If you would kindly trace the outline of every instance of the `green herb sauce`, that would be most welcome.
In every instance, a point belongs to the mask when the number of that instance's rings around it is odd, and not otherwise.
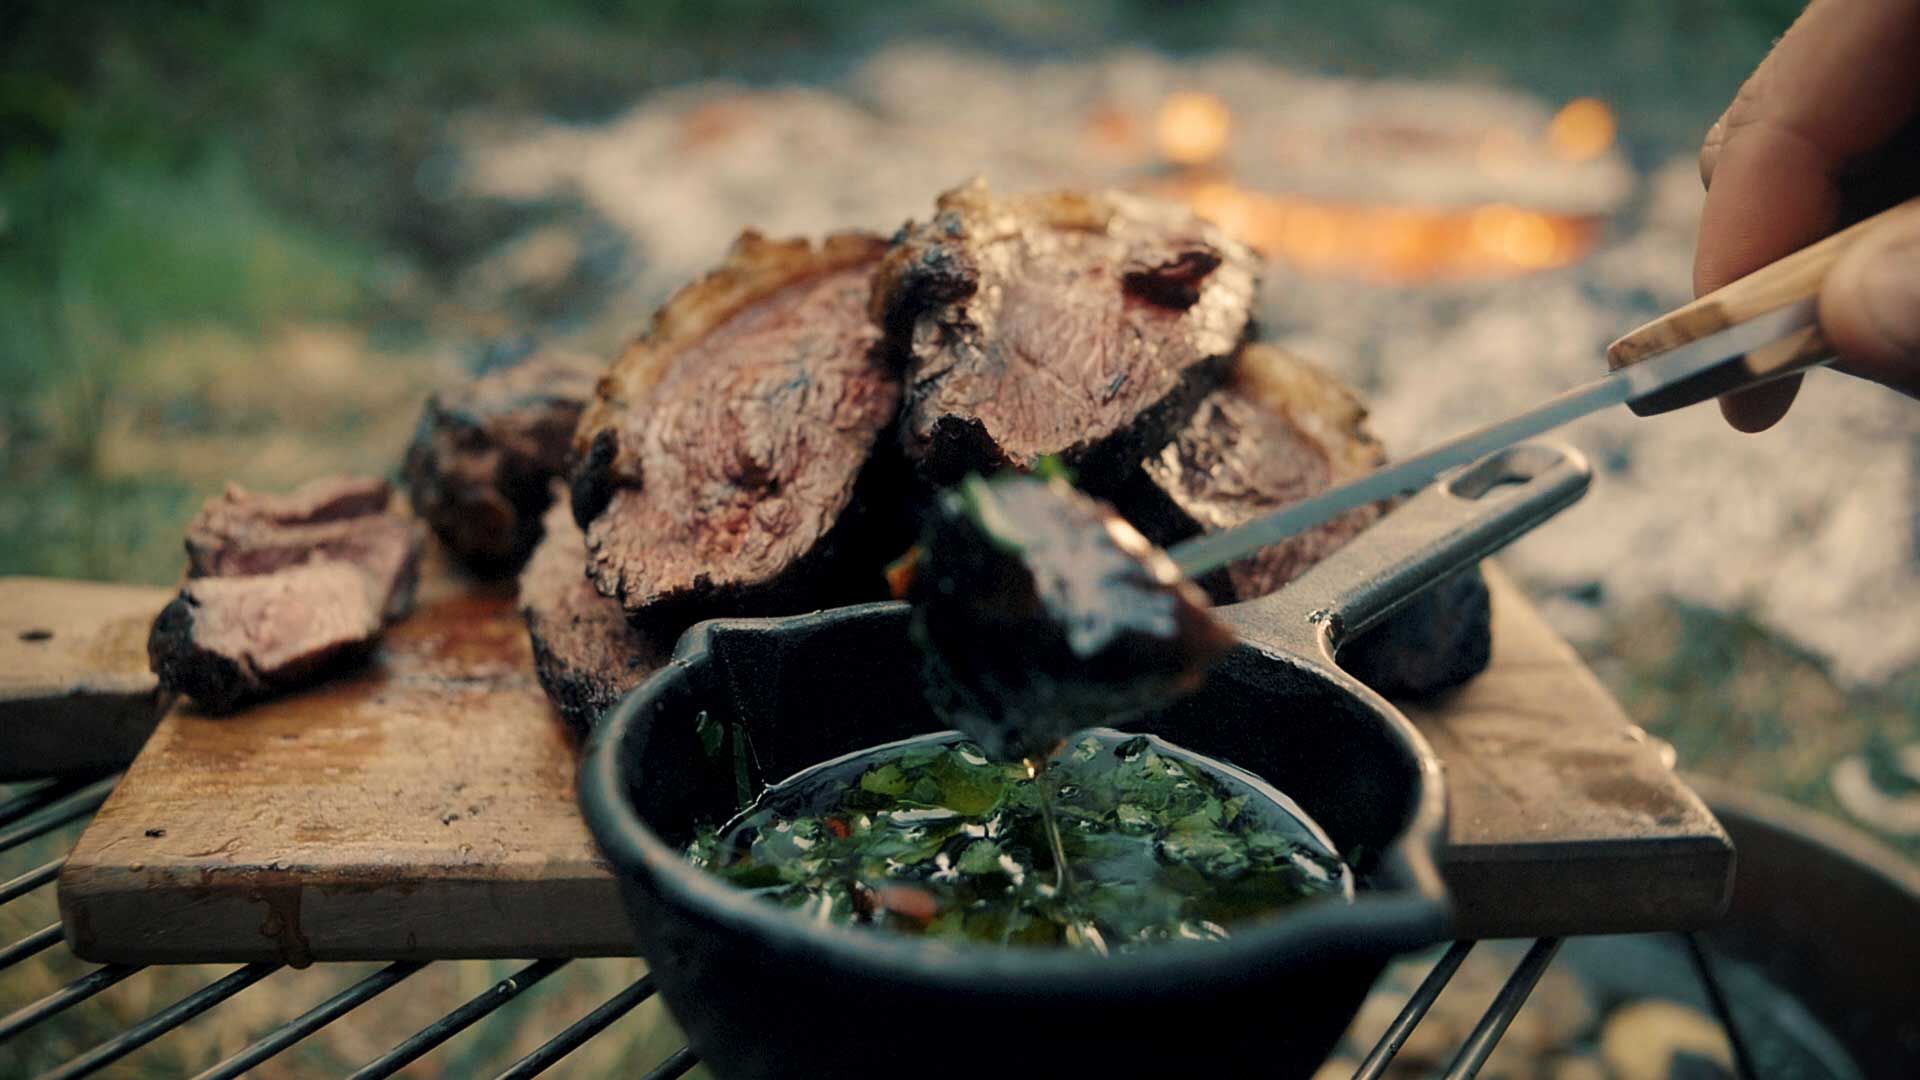
[[[1170,941],[1223,939],[1231,927],[1318,897],[1352,898],[1352,876],[1323,833],[1290,800],[1254,776],[1152,738],[1096,728],[1058,751],[1036,781],[1022,763],[997,764],[957,733],[945,733],[882,746],[814,767],[768,790],[723,828],[703,830],[688,848],[689,859],[730,883],[825,922],[870,925],[923,936],[997,944],[1068,945],[1105,953]],[[1042,801],[1047,788],[1071,873],[1056,866],[1043,825]]]

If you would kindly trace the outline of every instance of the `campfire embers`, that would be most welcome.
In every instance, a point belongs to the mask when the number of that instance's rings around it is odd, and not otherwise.
[[[1544,163],[1552,170],[1594,162],[1610,150],[1614,132],[1612,114],[1603,103],[1587,98],[1568,103],[1535,135],[1500,125],[1478,134],[1442,132],[1396,123],[1357,128],[1341,152],[1363,158],[1369,145],[1394,155],[1393,167],[1406,168],[1405,156],[1450,160],[1449,168],[1481,173],[1487,181],[1481,192],[1463,191],[1452,201],[1425,202],[1393,197],[1370,199],[1286,189],[1285,182],[1259,181],[1259,160],[1292,164],[1315,155],[1311,149],[1251,151],[1256,167],[1236,166],[1233,115],[1224,101],[1211,94],[1184,91],[1167,96],[1158,110],[1154,141],[1158,156],[1174,168],[1172,175],[1149,183],[1150,188],[1179,200],[1261,252],[1304,271],[1400,282],[1518,275],[1570,264],[1591,249],[1605,215],[1597,210],[1536,208],[1507,198],[1488,198],[1502,176]],[[1267,139],[1286,138],[1286,133],[1266,132]]]

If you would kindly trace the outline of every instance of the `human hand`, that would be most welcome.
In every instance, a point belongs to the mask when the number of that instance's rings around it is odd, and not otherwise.
[[[1742,87],[1732,104],[1710,130],[1699,156],[1707,192],[1693,270],[1696,294],[1712,291],[1829,234],[1847,220],[1920,191],[1920,0],[1814,0]],[[1920,216],[1850,249],[1829,273],[1819,298],[1819,323],[1841,369],[1920,398]],[[1798,391],[1799,375],[1722,397],[1722,413],[1735,429],[1757,433],[1784,416]]]

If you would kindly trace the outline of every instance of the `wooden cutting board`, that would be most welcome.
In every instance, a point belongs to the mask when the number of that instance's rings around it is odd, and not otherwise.
[[[135,962],[559,956],[632,953],[632,938],[615,887],[576,810],[573,786],[577,746],[536,685],[526,636],[505,588],[460,585],[439,573],[424,586],[419,612],[392,631],[376,660],[360,673],[228,718],[210,718],[183,706],[167,715],[73,851],[59,880],[59,901],[72,948],[89,960]],[[1708,923],[1722,908],[1732,874],[1732,848],[1718,824],[1512,584],[1492,567],[1495,654],[1489,671],[1443,700],[1409,710],[1445,760],[1452,795],[1447,874],[1457,900],[1463,937],[1665,929]]]
[[[102,771],[130,762],[157,721],[157,680],[148,668],[144,642],[156,612],[172,595],[164,588],[20,577],[0,578],[0,780]]]

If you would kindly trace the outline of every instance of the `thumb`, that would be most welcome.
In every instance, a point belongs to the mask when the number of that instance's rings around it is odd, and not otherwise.
[[[1840,357],[1839,367],[1849,373],[1881,383],[1909,395],[1920,397],[1920,212],[1901,215],[1843,255],[1829,275],[1821,291],[1819,315],[1823,333]]]

